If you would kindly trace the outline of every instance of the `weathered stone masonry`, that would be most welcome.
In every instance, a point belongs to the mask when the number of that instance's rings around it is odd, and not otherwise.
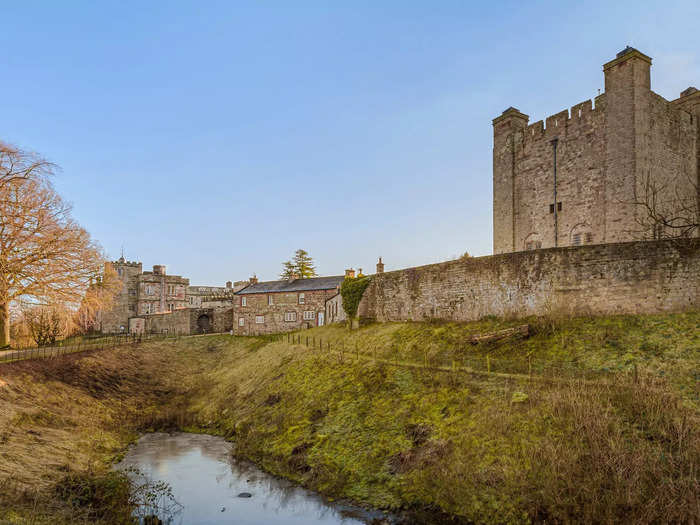
[[[651,90],[650,76],[651,58],[632,48],[627,48],[604,66],[605,92],[592,101],[588,100],[533,124],[528,124],[529,117],[512,107],[493,120],[493,186],[494,254],[548,247],[617,242],[654,238],[656,233],[639,225],[643,209],[634,203],[644,198],[644,185],[648,181],[666,189],[659,200],[662,206],[671,206],[676,199],[699,206],[698,184],[700,173],[700,91],[688,87],[677,100],[668,101]],[[555,140],[556,147],[557,177],[554,181]]]
[[[682,311],[700,307],[700,239],[635,242],[547,249],[464,259],[375,275],[360,304],[359,316],[380,321],[400,321],[436,319],[459,321],[477,320],[488,315],[521,317],[546,314],[557,311],[575,315],[630,314]]]

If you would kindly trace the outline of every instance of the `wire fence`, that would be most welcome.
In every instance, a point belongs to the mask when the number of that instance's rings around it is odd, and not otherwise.
[[[391,352],[362,349],[359,340],[349,344],[342,340],[335,340],[298,333],[287,333],[286,342],[291,345],[297,345],[335,355],[341,363],[346,360],[368,360],[392,366],[435,371],[471,373],[516,378],[532,378],[558,380],[570,380],[574,379],[585,380],[619,379],[625,377],[635,382],[639,382],[639,370],[636,362],[622,367],[602,367],[596,368],[588,367],[579,361],[553,360],[549,358],[538,358],[532,355],[522,355],[505,358],[495,358],[488,354],[465,355],[470,351],[456,348],[450,355],[432,355],[426,350],[417,358],[414,354],[408,359],[398,352],[392,357]]]
[[[177,339],[179,335],[155,334],[118,334],[88,338],[75,344],[61,344],[53,346],[47,346],[13,350],[0,351],[0,363],[6,363],[36,359],[43,359],[60,357],[76,353],[93,350],[102,350],[119,346],[129,345],[133,345],[149,341],[161,341],[167,339]]]

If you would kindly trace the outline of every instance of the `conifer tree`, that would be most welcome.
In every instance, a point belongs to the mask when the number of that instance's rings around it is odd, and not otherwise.
[[[287,279],[295,276],[300,279],[314,277],[317,275],[312,257],[304,249],[298,249],[295,253],[293,259],[284,262],[281,277]]]

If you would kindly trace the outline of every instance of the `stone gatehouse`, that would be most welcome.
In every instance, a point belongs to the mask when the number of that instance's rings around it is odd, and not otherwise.
[[[652,91],[650,73],[652,59],[635,49],[627,48],[603,66],[606,90],[592,101],[587,100],[530,125],[529,116],[512,107],[493,120],[493,193],[494,254],[532,249],[674,237],[673,230],[651,217],[644,205],[653,204],[658,215],[674,213],[684,207],[697,217],[700,199],[698,179],[700,172],[700,91],[692,87],[683,91],[677,99],[669,101]]]
[[[126,261],[122,256],[119,260],[108,263],[113,267],[122,284],[111,309],[100,314],[100,326],[103,333],[135,332],[140,333],[175,333],[179,334],[202,333],[231,331],[232,327],[232,311],[234,292],[248,285],[248,281],[228,282],[223,287],[207,286],[190,286],[189,279],[176,275],[168,275],[164,265],[155,265],[152,271],[143,271],[143,266],[141,262]]]

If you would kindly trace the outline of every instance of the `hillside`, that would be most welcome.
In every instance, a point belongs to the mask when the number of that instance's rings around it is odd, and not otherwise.
[[[471,337],[521,325],[522,321],[485,320],[464,324],[399,323],[370,325],[352,333],[340,327],[326,327],[295,334],[302,339],[216,336],[193,337],[54,360],[0,366],[0,478],[14,478],[19,483],[0,504],[0,522],[41,522],[60,511],[65,522],[124,520],[123,481],[104,473],[139,431],[179,428],[218,434],[233,440],[236,452],[257,462],[266,469],[333,496],[370,505],[415,511],[413,520],[492,523],[542,521],[657,522],[698,520],[700,448],[698,371],[700,366],[700,313],[674,315],[548,320],[530,320],[531,337],[473,344]],[[60,495],[81,493],[69,510]]]

